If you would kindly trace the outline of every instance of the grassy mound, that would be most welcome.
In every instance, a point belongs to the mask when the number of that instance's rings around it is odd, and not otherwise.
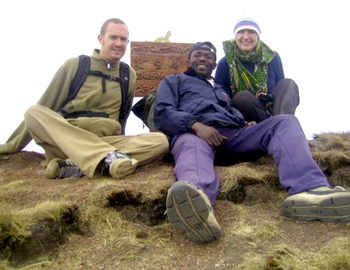
[[[255,162],[247,162],[225,167],[215,167],[221,183],[219,198],[215,207],[215,215],[223,230],[223,236],[217,241],[203,245],[190,242],[184,234],[176,229],[167,221],[165,213],[165,204],[167,192],[173,181],[173,163],[166,160],[159,160],[151,164],[138,168],[135,173],[122,180],[114,180],[110,177],[104,176],[97,179],[79,178],[72,179],[50,180],[45,178],[45,160],[43,155],[30,152],[23,152],[15,154],[0,156],[0,269],[178,269],[311,269],[350,269],[348,224],[297,221],[284,217],[281,213],[281,204],[288,195],[279,186],[277,169],[271,157],[264,157]],[[316,136],[310,143],[315,160],[326,174],[333,185],[350,186],[350,133],[335,134],[325,133]]]

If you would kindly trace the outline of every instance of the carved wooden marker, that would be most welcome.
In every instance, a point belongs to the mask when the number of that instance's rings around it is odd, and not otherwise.
[[[194,44],[190,43],[173,43],[151,42],[131,42],[131,67],[135,69],[137,76],[135,96],[140,97],[144,96],[149,93],[156,91],[159,83],[164,77],[170,74],[174,74],[181,73],[187,70],[187,65],[188,53]]]

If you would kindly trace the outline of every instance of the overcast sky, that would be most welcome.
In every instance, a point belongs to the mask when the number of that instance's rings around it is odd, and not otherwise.
[[[4,143],[23,119],[23,114],[28,107],[36,103],[59,67],[69,58],[84,54],[91,54],[94,48],[99,48],[97,37],[102,23],[107,19],[116,17],[125,21],[130,31],[130,41],[153,41],[159,37],[165,36],[167,31],[172,31],[170,41],[188,43],[209,40],[217,47],[219,60],[223,55],[222,41],[233,38],[233,26],[242,13],[256,18],[260,23],[262,32],[261,39],[281,55],[286,77],[294,79],[299,86],[301,101],[296,113],[308,139],[314,134],[325,132],[343,132],[350,131],[350,99],[349,72],[350,54],[347,50],[350,42],[349,31],[350,26],[349,11],[346,0],[323,1],[301,0],[287,1],[279,0],[221,1],[193,0],[151,1],[153,0],[123,1],[115,0],[111,1],[67,0],[56,1],[22,0],[1,1],[0,7],[1,47],[1,96],[0,116],[1,126],[0,143]],[[126,130],[129,135],[147,131],[142,129],[142,123],[132,115]],[[130,49],[129,47],[122,61],[130,63]]]

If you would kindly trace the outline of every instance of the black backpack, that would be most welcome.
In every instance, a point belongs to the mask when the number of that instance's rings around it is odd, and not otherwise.
[[[107,113],[99,112],[90,112],[86,111],[82,112],[75,112],[67,114],[62,108],[70,101],[74,99],[79,91],[85,80],[88,75],[98,76],[103,78],[102,82],[103,92],[107,91],[106,90],[106,85],[105,80],[107,79],[111,81],[120,82],[121,86],[122,106],[120,110],[120,115],[119,117],[121,121],[124,120],[125,116],[123,113],[123,109],[126,105],[128,91],[129,89],[130,69],[129,65],[123,62],[120,62],[120,71],[119,78],[112,75],[107,75],[99,71],[91,71],[90,68],[91,59],[90,56],[84,55],[79,55],[79,64],[78,69],[74,78],[71,83],[68,98],[62,104],[59,110],[60,114],[67,118],[76,118],[82,116],[90,116],[108,117]]]
[[[141,119],[144,124],[148,127],[151,132],[158,131],[155,127],[154,120],[154,111],[156,96],[157,92],[153,92],[151,93],[146,95],[140,100],[132,107],[132,111],[137,117]]]
[[[153,132],[160,131],[155,127],[154,118],[154,110],[156,103],[157,90],[146,95],[141,99],[132,107],[132,111],[136,116],[142,120],[143,124],[147,126],[151,132]],[[180,75],[176,73],[176,77],[178,85],[179,87],[180,81]]]

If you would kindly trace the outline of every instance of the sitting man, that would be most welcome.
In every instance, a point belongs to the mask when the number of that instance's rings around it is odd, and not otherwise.
[[[207,242],[217,239],[221,234],[221,229],[213,213],[212,206],[215,202],[219,189],[220,184],[214,169],[214,162],[235,163],[248,157],[255,157],[268,154],[273,156],[278,168],[281,186],[291,195],[283,203],[284,212],[288,216],[308,220],[343,222],[350,220],[350,191],[339,187],[332,189],[328,181],[313,159],[309,146],[297,118],[292,115],[279,115],[265,120],[255,125],[247,125],[239,111],[231,106],[231,101],[227,93],[213,81],[211,74],[216,66],[216,48],[209,42],[198,42],[191,49],[188,56],[188,69],[184,74],[170,75],[164,78],[159,85],[155,109],[155,126],[171,138],[172,153],[175,160],[175,181],[168,192],[166,205],[168,218],[177,227],[187,233],[190,240],[201,243]]]
[[[118,179],[132,173],[137,166],[151,162],[168,151],[168,142],[166,136],[161,133],[150,133],[133,136],[124,136],[126,121],[131,109],[135,87],[136,75],[135,71],[127,66],[127,70],[130,70],[130,79],[123,82],[124,78],[120,78],[122,66],[120,60],[125,53],[129,38],[129,30],[125,23],[119,19],[114,18],[106,21],[102,26],[98,39],[101,46],[101,50],[95,49],[91,57],[90,70],[85,81],[81,82],[81,87],[75,98],[68,100],[71,85],[74,85],[74,79],[79,70],[79,58],[73,58],[66,61],[56,74],[45,92],[37,104],[29,108],[25,114],[25,119],[8,140],[6,144],[0,145],[0,154],[16,153],[22,150],[32,139],[45,150],[47,163],[46,176],[50,178],[78,177],[84,175],[92,178],[106,172]],[[123,89],[129,89],[124,93]]]

